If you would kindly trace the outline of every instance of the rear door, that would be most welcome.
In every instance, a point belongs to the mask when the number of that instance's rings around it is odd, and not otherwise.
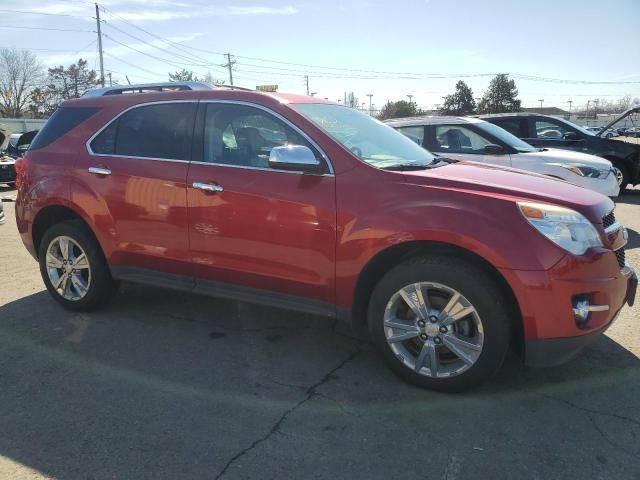
[[[485,150],[485,146],[496,143],[495,141],[475,130],[462,124],[431,125],[426,127],[425,134],[425,146],[428,150],[443,156],[455,159],[487,163],[496,165],[507,166],[511,166],[511,158],[506,148],[504,155],[488,154]]]
[[[110,262],[117,265],[184,274],[189,274],[186,199],[186,178],[191,153],[193,129],[198,102],[172,101],[136,106],[126,111],[101,130],[89,143],[89,155],[86,169],[81,172],[82,179],[98,197],[103,199],[109,210],[104,213],[112,219],[103,218],[105,222],[112,220],[117,244],[116,252]],[[102,221],[97,217],[96,222]]]
[[[199,152],[195,153],[188,174],[189,239],[191,256],[198,289],[232,297],[250,299],[254,295],[260,295],[270,303],[275,303],[277,298],[286,299],[288,307],[295,308],[296,299],[313,299],[309,306],[327,307],[334,302],[335,251],[336,233],[335,179],[327,160],[309,139],[280,116],[259,106],[232,102],[202,102],[197,125]],[[304,145],[312,149],[324,166],[324,173],[312,174],[301,171],[283,171],[270,168],[268,160],[272,147],[287,144]]]

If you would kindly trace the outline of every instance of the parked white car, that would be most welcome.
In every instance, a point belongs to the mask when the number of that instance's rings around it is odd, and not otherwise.
[[[619,192],[619,185],[610,161],[597,156],[561,149],[542,149],[536,148],[521,140],[505,130],[493,124],[476,118],[462,117],[442,117],[430,116],[389,120],[386,123],[404,134],[429,151],[453,159],[481,162],[521,169],[561,179],[578,186],[594,190],[608,196],[617,196]]]

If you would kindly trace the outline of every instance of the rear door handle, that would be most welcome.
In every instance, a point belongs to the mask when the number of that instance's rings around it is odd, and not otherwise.
[[[98,167],[90,167],[88,170],[89,173],[98,175],[103,176],[111,175],[111,170],[106,168]]]
[[[221,192],[224,190],[222,186],[217,184],[209,183],[193,182],[192,187],[198,189],[203,190],[209,192]]]

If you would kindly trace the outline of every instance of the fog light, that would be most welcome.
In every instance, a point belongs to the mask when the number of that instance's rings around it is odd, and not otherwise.
[[[575,321],[578,326],[582,326],[588,321],[591,312],[609,311],[609,305],[592,305],[589,300],[584,298],[584,295],[579,297],[574,297],[573,302],[573,312]]]

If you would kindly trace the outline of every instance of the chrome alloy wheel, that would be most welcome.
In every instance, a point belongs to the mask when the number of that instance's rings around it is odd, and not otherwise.
[[[614,166],[613,168],[616,179],[618,186],[622,185],[624,179],[623,174],[621,170]]]
[[[405,286],[391,297],[384,312],[384,330],[386,339],[392,351],[404,365],[422,375],[433,378],[453,377],[459,375],[474,365],[480,356],[484,342],[483,326],[479,315],[475,308],[460,292],[441,284],[429,282],[422,282]]]
[[[47,248],[46,259],[46,267],[49,279],[56,292],[66,300],[75,301],[81,300],[88,292],[91,281],[91,270],[87,256],[80,246],[71,238],[65,236],[54,237]]]

